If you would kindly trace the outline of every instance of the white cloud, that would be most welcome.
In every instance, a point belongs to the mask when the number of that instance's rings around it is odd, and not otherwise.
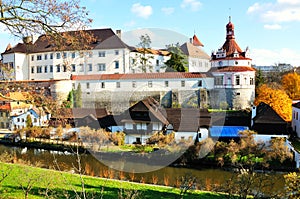
[[[282,29],[282,26],[278,24],[265,24],[264,27],[265,29],[274,30],[278,30]]]
[[[174,11],[175,9],[172,7],[164,7],[160,10],[167,15],[171,15]]]
[[[195,0],[183,0],[182,4],[181,2],[181,7],[183,8],[187,8],[193,11],[198,11],[202,5],[203,4],[199,1]]]
[[[300,0],[277,0],[277,2],[273,3],[256,3],[249,7],[247,11],[247,13],[256,17],[257,15],[263,22],[274,23],[280,23],[285,22],[300,21]]]
[[[153,12],[152,7],[148,5],[149,6],[144,6],[139,3],[134,3],[136,4],[133,4],[131,8],[131,12],[135,14],[139,17],[145,18],[146,19],[150,17],[148,16],[151,16]]]
[[[251,55],[253,62],[253,64],[262,66],[265,65],[273,65],[276,63],[285,63],[290,64],[294,66],[300,66],[300,52],[298,51],[286,48],[282,48],[282,49],[273,50],[267,49],[252,49],[251,51]]]

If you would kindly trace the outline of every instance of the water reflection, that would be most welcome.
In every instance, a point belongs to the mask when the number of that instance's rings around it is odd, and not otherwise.
[[[223,184],[235,174],[231,172],[218,169],[195,169],[185,168],[167,167],[154,171],[142,173],[136,173],[134,170],[130,172],[124,172],[112,169],[102,163],[93,156],[89,154],[83,154],[81,157],[82,168],[84,168],[85,174],[98,177],[111,178],[145,183],[165,185],[179,187],[181,177],[188,174],[197,178],[197,187],[205,190],[209,189],[213,186],[219,186]],[[73,169],[77,166],[76,155],[68,153],[54,151],[50,151],[38,149],[27,149],[25,154],[24,152],[24,148],[10,147],[0,145],[0,154],[6,151],[14,155],[18,162],[27,162],[44,168],[53,169],[57,169],[64,171],[72,172],[77,169]],[[270,174],[270,178],[275,182],[273,189],[279,191],[283,190],[284,184],[283,174],[278,173],[276,174]],[[140,164],[138,167],[143,168],[147,171],[147,165]],[[131,163],[137,167],[136,163]],[[116,162],[111,164],[117,164]]]

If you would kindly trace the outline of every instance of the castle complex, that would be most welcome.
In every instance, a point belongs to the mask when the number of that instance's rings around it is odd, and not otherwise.
[[[7,67],[1,69],[0,79],[5,80],[34,82],[36,85],[50,81],[50,92],[58,99],[65,100],[69,92],[80,84],[82,92],[83,107],[107,108],[113,112],[122,111],[133,103],[142,99],[147,96],[151,96],[158,100],[165,107],[177,106],[188,107],[204,107],[238,109],[245,109],[250,107],[254,99],[255,85],[255,71],[252,67],[252,61],[249,55],[249,48],[243,52],[235,40],[234,26],[230,19],[226,27],[226,40],[222,47],[209,56],[202,49],[203,45],[195,35],[189,42],[183,44],[179,47],[187,57],[188,63],[188,72],[181,73],[177,72],[165,72],[166,68],[164,64],[170,57],[170,53],[166,50],[157,50],[151,49],[147,52],[150,68],[143,72],[138,64],[137,56],[141,52],[137,48],[129,46],[122,41],[121,31],[114,32],[110,29],[88,30],[94,34],[96,41],[90,44],[91,50],[85,51],[56,51],[54,46],[41,36],[35,41],[30,39],[13,47],[9,45],[2,55],[2,64]]]

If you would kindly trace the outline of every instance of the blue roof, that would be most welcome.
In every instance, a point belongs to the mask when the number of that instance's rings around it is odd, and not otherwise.
[[[212,137],[240,137],[239,132],[241,131],[248,130],[249,128],[245,126],[213,126],[209,128],[211,138]]]

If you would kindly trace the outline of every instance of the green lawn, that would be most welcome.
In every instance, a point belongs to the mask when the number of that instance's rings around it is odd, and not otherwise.
[[[144,198],[142,199],[151,198],[171,198],[173,199],[180,198],[180,189],[169,187],[158,186],[135,183],[124,181],[113,180],[84,176],[83,179],[84,183],[82,183],[80,176],[74,174],[26,166],[13,164],[0,163],[0,198],[25,198],[25,194],[26,190],[29,190],[28,198],[84,198],[82,193],[86,194],[87,198],[105,198]],[[197,191],[190,191],[182,198],[198,198],[205,199],[224,198],[224,195]],[[128,197],[132,194],[140,195],[138,197]],[[8,175],[2,182],[3,176],[8,173]],[[84,184],[84,193],[82,190],[82,184]],[[121,192],[123,193],[123,197],[119,197]]]

